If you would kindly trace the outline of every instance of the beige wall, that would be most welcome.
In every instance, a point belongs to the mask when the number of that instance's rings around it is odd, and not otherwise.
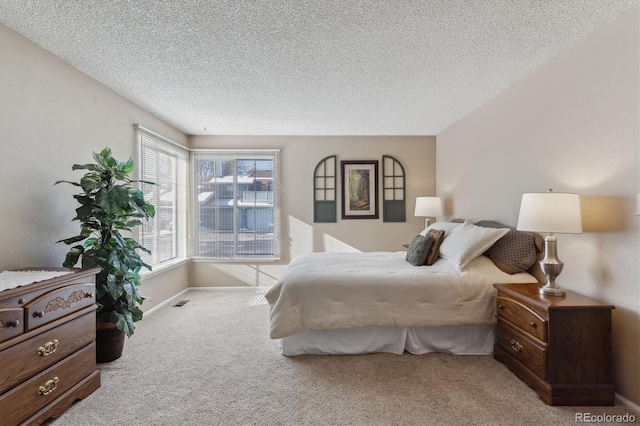
[[[558,191],[578,192],[582,197],[584,233],[579,235],[558,235],[558,252],[566,267],[558,280],[561,286],[615,305],[613,316],[613,339],[615,384],[618,393],[636,404],[640,404],[640,326],[639,217],[635,215],[635,198],[640,186],[639,69],[639,8],[635,7],[459,122],[437,135],[437,192],[445,201],[447,215],[480,219],[495,219],[511,225],[516,224],[522,192],[544,192],[548,187]]]
[[[0,194],[0,269],[11,269],[27,267],[60,267],[68,248],[65,244],[54,244],[58,240],[76,235],[79,231],[78,222],[71,222],[77,205],[72,195],[78,192],[70,185],[53,185],[58,180],[78,180],[83,173],[71,171],[72,164],[92,162],[91,154],[109,145],[117,159],[124,160],[135,155],[134,123],[139,123],[184,145],[188,140],[185,135],[15,32],[4,25],[0,24]],[[144,280],[140,293],[153,298],[142,306],[146,309],[187,287],[188,265],[173,271],[171,281],[160,274]]]
[[[409,242],[424,226],[424,218],[413,217],[416,196],[435,194],[435,137],[364,136],[354,137],[341,136],[325,137],[316,136],[260,137],[225,136],[190,136],[189,141],[190,148],[277,148],[281,150],[281,170],[282,210],[281,221],[283,232],[283,261],[277,263],[288,263],[289,259],[300,253],[315,251],[341,251],[348,250],[371,251],[381,250],[392,251],[404,250],[403,245]],[[313,223],[313,172],[317,163],[325,157],[337,154],[338,169],[342,160],[381,160],[383,155],[391,155],[402,163],[406,173],[407,205],[407,223],[383,223],[380,204],[380,219],[340,220],[340,203],[338,203],[338,223]],[[255,265],[217,264],[193,262],[191,270],[191,286],[222,286],[235,284],[262,285],[272,284],[282,270],[281,266],[270,264]],[[381,177],[382,167],[379,163],[379,172]]]

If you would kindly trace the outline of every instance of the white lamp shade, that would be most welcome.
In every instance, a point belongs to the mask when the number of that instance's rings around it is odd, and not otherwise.
[[[531,193],[523,194],[520,209],[517,227],[518,230],[537,232],[560,233],[581,233],[582,229],[580,199],[578,194],[551,192],[545,193]]]
[[[442,216],[442,205],[440,197],[417,197],[415,207],[414,216],[423,217],[433,217]]]

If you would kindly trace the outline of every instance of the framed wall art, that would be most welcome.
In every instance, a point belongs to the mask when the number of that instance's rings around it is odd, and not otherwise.
[[[341,161],[342,204],[342,219],[378,219],[379,215],[378,208],[378,161],[360,160],[362,161]]]

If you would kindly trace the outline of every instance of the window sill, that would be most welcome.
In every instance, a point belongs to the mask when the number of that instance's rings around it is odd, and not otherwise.
[[[190,258],[178,258],[170,261],[164,262],[158,265],[153,266],[153,271],[149,271],[145,269],[144,272],[140,272],[140,277],[144,279],[148,278],[167,271],[182,265],[187,264]]]

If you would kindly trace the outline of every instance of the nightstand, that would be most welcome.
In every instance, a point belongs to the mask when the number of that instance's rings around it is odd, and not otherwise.
[[[611,311],[614,307],[569,291],[563,297],[552,297],[539,294],[540,284],[493,284],[497,291],[497,341],[494,347],[494,358],[503,363],[518,377],[534,389],[546,405],[614,405],[614,390],[611,371]]]

